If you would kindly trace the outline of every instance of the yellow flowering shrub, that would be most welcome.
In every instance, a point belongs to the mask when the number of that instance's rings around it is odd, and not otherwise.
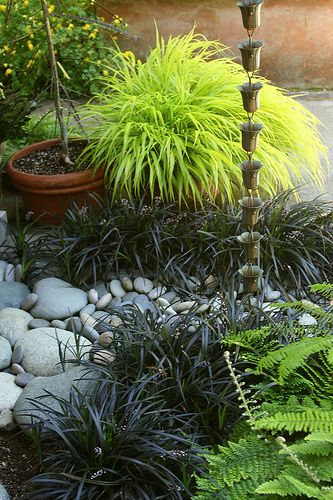
[[[68,91],[89,94],[99,89],[98,77],[102,75],[106,64],[112,67],[112,55],[116,49],[114,38],[117,29],[125,29],[126,25],[120,16],[114,16],[111,24],[115,27],[115,31],[105,29],[97,22],[104,20],[96,16],[94,2],[83,0],[63,0],[59,3],[54,0],[49,0],[48,7],[55,50],[59,64],[64,70],[67,76],[64,82]],[[5,0],[0,0],[0,78],[6,87],[16,91],[22,91],[27,94],[37,94],[46,89],[50,90],[51,78],[48,52],[45,36],[40,0],[14,0],[10,3]],[[60,70],[60,78],[65,74]]]

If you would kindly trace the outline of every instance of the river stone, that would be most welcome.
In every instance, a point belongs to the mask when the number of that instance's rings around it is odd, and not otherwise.
[[[6,308],[12,307],[15,308],[20,308],[22,302],[27,295],[30,294],[30,290],[25,284],[17,282],[10,282],[0,281],[0,311]]]
[[[15,345],[12,355],[12,364],[20,364],[22,360],[24,355],[24,351],[23,347],[19,345]]]
[[[50,324],[50,326],[58,329],[66,329],[66,323],[64,321],[60,320],[52,320]]]
[[[82,325],[80,317],[76,316],[75,316],[68,318],[65,323],[66,325],[66,330],[70,331],[76,334],[79,334],[82,328]]]
[[[104,310],[110,303],[112,299],[112,294],[110,293],[106,293],[100,298],[99,299],[96,304],[96,310]]]
[[[218,285],[217,278],[215,275],[211,274],[205,279],[205,285],[210,289],[215,289],[217,286]]]
[[[116,279],[115,279],[111,281],[109,285],[109,289],[111,293],[114,297],[118,297],[122,298],[125,294],[126,296],[126,291],[123,287],[120,280]]]
[[[133,283],[131,279],[127,276],[124,276],[121,280],[122,287],[123,287],[126,292],[130,292],[133,291]]]
[[[159,306],[163,308],[166,308],[170,306],[170,304],[168,300],[164,298],[160,297],[156,300],[156,301]]]
[[[176,292],[172,291],[169,291],[161,295],[160,299],[164,299],[169,302],[167,303],[171,303],[176,300],[177,295]]]
[[[111,301],[109,305],[109,308],[114,308],[119,309],[121,306],[121,301],[122,301],[121,297],[114,297]]]
[[[122,299],[122,305],[124,302],[128,302],[133,303],[134,299],[139,295],[138,292],[132,291],[130,291],[125,294]]]
[[[17,264],[15,267],[14,276],[15,274],[15,281],[20,282],[22,279],[22,266],[21,264]]]
[[[12,346],[13,346],[18,339],[23,337],[28,331],[28,325],[32,317],[29,313],[16,308],[5,308],[0,311],[0,335],[8,340]]]
[[[92,362],[99,365],[106,366],[110,364],[114,359],[114,354],[109,351],[105,349],[97,349],[97,351],[94,347],[94,349],[92,349],[90,354],[90,358]]]
[[[110,331],[105,331],[107,332],[103,332],[99,337],[98,343],[102,346],[104,347],[108,347],[113,343],[114,339],[114,334]]]
[[[2,409],[4,410],[0,410],[0,430],[8,431],[14,428],[15,424],[12,410],[8,409]],[[1,496],[1,483],[0,485],[0,500],[7,498],[9,499],[9,497],[10,496],[6,497]]]
[[[183,302],[176,302],[172,304],[172,308],[178,313],[192,309],[190,310],[193,310],[197,305],[198,304],[194,301],[185,301]]]
[[[96,291],[98,295],[98,297],[100,297],[107,293],[108,293],[108,291],[106,287],[105,283],[100,281],[101,282],[96,283],[95,288]]]
[[[0,281],[4,281],[5,273],[6,268],[8,263],[6,261],[2,260],[0,260]]]
[[[300,325],[305,326],[310,326],[315,325],[318,323],[316,319],[311,315],[308,313],[304,313],[299,319],[298,321]]]
[[[133,284],[135,290],[141,294],[143,293],[147,294],[152,290],[154,286],[152,281],[150,279],[142,277],[136,277]]]
[[[0,483],[0,500],[10,500],[10,497],[5,487],[5,486]]]
[[[149,310],[155,313],[157,312],[156,306],[155,305],[147,296],[143,294],[139,294],[134,300],[134,304],[136,305],[140,305],[143,311],[145,312]]]
[[[88,300],[89,304],[93,304],[93,305],[97,303],[99,297],[97,291],[94,289],[90,289],[88,293]]]
[[[24,387],[34,379],[35,377],[33,374],[29,373],[20,373],[22,374],[18,374],[15,378],[15,382],[18,386],[23,388]]]
[[[98,341],[100,336],[98,332],[93,326],[89,325],[86,324],[83,328],[82,331],[82,335],[91,342],[93,342]]]
[[[89,303],[88,305],[83,308],[80,312],[80,318],[82,313],[87,313],[85,314],[91,315],[95,312],[96,308],[95,304]]]
[[[0,412],[4,409],[13,409],[16,402],[22,391],[22,389],[18,387],[15,383],[15,376],[11,374],[0,372]]]
[[[123,320],[116,315],[112,315],[111,320],[109,324],[113,327],[118,327],[123,324]]]
[[[48,320],[36,318],[34,318],[29,322],[28,327],[29,329],[33,329],[42,327],[46,327],[50,326],[50,322]]]
[[[50,320],[67,318],[76,314],[88,304],[87,294],[82,290],[74,287],[70,284],[57,278],[44,278],[35,284],[33,292],[38,295],[38,303],[29,312],[35,317]]]
[[[5,270],[4,280],[7,282],[14,282],[15,280],[15,267],[13,264],[9,263],[8,263]]]
[[[51,376],[59,373],[63,371],[59,355],[59,342],[61,345],[61,351],[64,359],[70,360],[76,357],[77,348],[76,341],[79,343],[80,354],[88,353],[91,343],[84,338],[75,339],[74,333],[64,330],[58,329],[50,327],[45,328],[39,328],[28,331],[25,335],[17,341],[16,346],[22,346],[24,349],[24,355],[21,364],[25,371],[33,374],[36,376]],[[75,365],[71,363],[64,363],[65,370],[71,370]]]
[[[38,299],[38,295],[34,293],[29,293],[24,299],[21,304],[21,309],[28,311],[37,303]]]
[[[273,290],[265,293],[265,297],[266,301],[271,302],[272,302],[279,299],[281,296],[281,292],[279,291],[275,291]]]
[[[82,394],[92,394],[96,383],[96,372],[90,371],[83,367],[79,366],[75,366],[72,370],[48,377],[37,377],[33,380],[21,391],[21,395],[17,401],[14,410],[14,416],[16,421],[23,429],[27,430],[27,427],[31,424],[31,420],[35,420],[42,412],[37,410],[33,402],[40,399],[42,403],[57,411],[61,411],[60,404],[53,396],[54,395],[69,401],[70,397],[71,388],[77,388]],[[51,396],[47,395],[48,392],[52,394]],[[49,417],[52,419],[52,415]]]
[[[153,300],[157,299],[159,297],[165,293],[166,293],[167,290],[165,286],[161,285],[159,285],[151,290],[148,294],[148,297]]]
[[[25,373],[25,371],[22,367],[22,366],[16,363],[13,363],[11,367],[11,372],[12,374],[17,375],[21,373]]]
[[[4,370],[6,368],[10,366],[11,362],[12,355],[12,351],[10,343],[6,338],[2,337],[0,337],[0,370]]]

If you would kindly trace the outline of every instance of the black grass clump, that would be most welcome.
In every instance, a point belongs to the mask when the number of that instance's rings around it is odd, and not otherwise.
[[[237,271],[244,262],[241,246],[236,238],[245,229],[241,227],[241,212],[237,204],[217,206],[208,203],[201,209],[180,209],[175,205],[163,205],[157,197],[153,205],[146,204],[144,200],[135,201],[121,200],[111,206],[107,201],[98,203],[95,207],[80,207],[73,205],[62,224],[51,231],[47,239],[40,242],[38,255],[45,263],[44,269],[46,273],[54,273],[78,286],[91,286],[99,280],[106,278],[124,268],[128,273],[139,272],[147,276],[157,277],[169,283],[179,283],[182,278],[195,275],[203,281],[210,274],[216,274],[219,289],[230,292],[238,289],[240,277]],[[318,198],[309,202],[291,203],[292,191],[287,191],[264,203],[256,229],[263,235],[261,243],[261,265],[264,269],[266,281],[283,292],[288,289],[305,290],[312,283],[332,279],[333,239],[333,205]]]
[[[100,380],[94,392],[89,398],[73,390],[69,401],[56,397],[60,409],[49,408],[47,412],[41,400],[40,405],[45,412],[35,429],[35,439],[39,441],[45,472],[34,477],[31,481],[35,488],[30,498],[35,500],[40,499],[106,499],[184,499],[189,498],[193,471],[202,472],[204,462],[203,450],[195,444],[194,436],[189,433],[188,421],[191,417],[176,410],[166,409],[158,397],[146,397],[145,384],[141,383],[128,387],[115,380]]]

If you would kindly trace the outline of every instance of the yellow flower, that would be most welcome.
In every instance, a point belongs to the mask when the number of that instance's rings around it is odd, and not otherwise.
[[[34,34],[32,33],[28,36],[32,39],[34,38]]]
[[[123,54],[125,58],[133,60],[134,57],[135,59],[134,53],[131,51],[128,50],[123,53]]]
[[[6,10],[6,5],[1,4],[0,7],[0,11],[5,12]]]
[[[29,4],[29,0],[24,0],[23,5],[25,7],[27,7]]]
[[[28,69],[36,62],[33,60],[29,60],[26,66]]]
[[[117,26],[118,25],[122,22],[117,18],[113,21],[113,24]]]
[[[88,38],[91,39],[95,39],[96,37],[96,33],[93,32],[89,34]]]
[[[9,52],[10,50],[9,46],[5,45],[3,47],[3,52]]]
[[[11,68],[7,68],[9,69],[6,69],[5,75],[8,76],[11,74],[12,74],[13,70]]]
[[[8,67],[8,63],[4,63],[3,65],[6,69]]]
[[[55,5],[50,5],[48,9],[49,14],[51,14],[55,9]]]
[[[86,30],[90,30],[91,26],[90,24],[86,24],[83,26],[83,30],[88,31]]]
[[[56,26],[57,29],[61,29],[62,28],[62,24],[60,23],[59,22]]]
[[[67,26],[67,30],[71,31],[73,29],[74,25],[71,23]]]
[[[108,76],[109,75],[109,71],[104,69],[102,72],[103,74],[103,76]]]
[[[29,39],[27,42],[27,46],[30,51],[33,50],[34,47],[31,41]]]

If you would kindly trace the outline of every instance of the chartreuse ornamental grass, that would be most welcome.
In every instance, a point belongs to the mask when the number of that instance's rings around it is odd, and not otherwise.
[[[156,47],[152,49],[144,63],[126,54],[118,53],[116,68],[109,68],[110,76],[103,79],[105,87],[84,109],[90,129],[91,141],[83,155],[96,169],[104,168],[106,182],[114,198],[121,193],[131,198],[147,193],[152,197],[159,192],[164,201],[192,199],[201,203],[203,190],[213,199],[218,191],[224,199],[232,200],[241,187],[241,172],[237,164],[247,158],[241,146],[239,125],[247,120],[237,86],[243,83],[244,72],[241,66],[228,57],[224,57],[226,48],[220,42],[210,41],[192,31],[185,36],[170,37],[167,42],[157,35]],[[258,78],[264,85],[261,96],[261,108],[256,115],[256,120],[264,125],[256,158],[264,164],[260,185],[263,191],[270,196],[283,189],[291,188],[306,178],[320,185],[324,176],[319,157],[327,154],[317,130],[318,119],[299,103],[263,78]]]

